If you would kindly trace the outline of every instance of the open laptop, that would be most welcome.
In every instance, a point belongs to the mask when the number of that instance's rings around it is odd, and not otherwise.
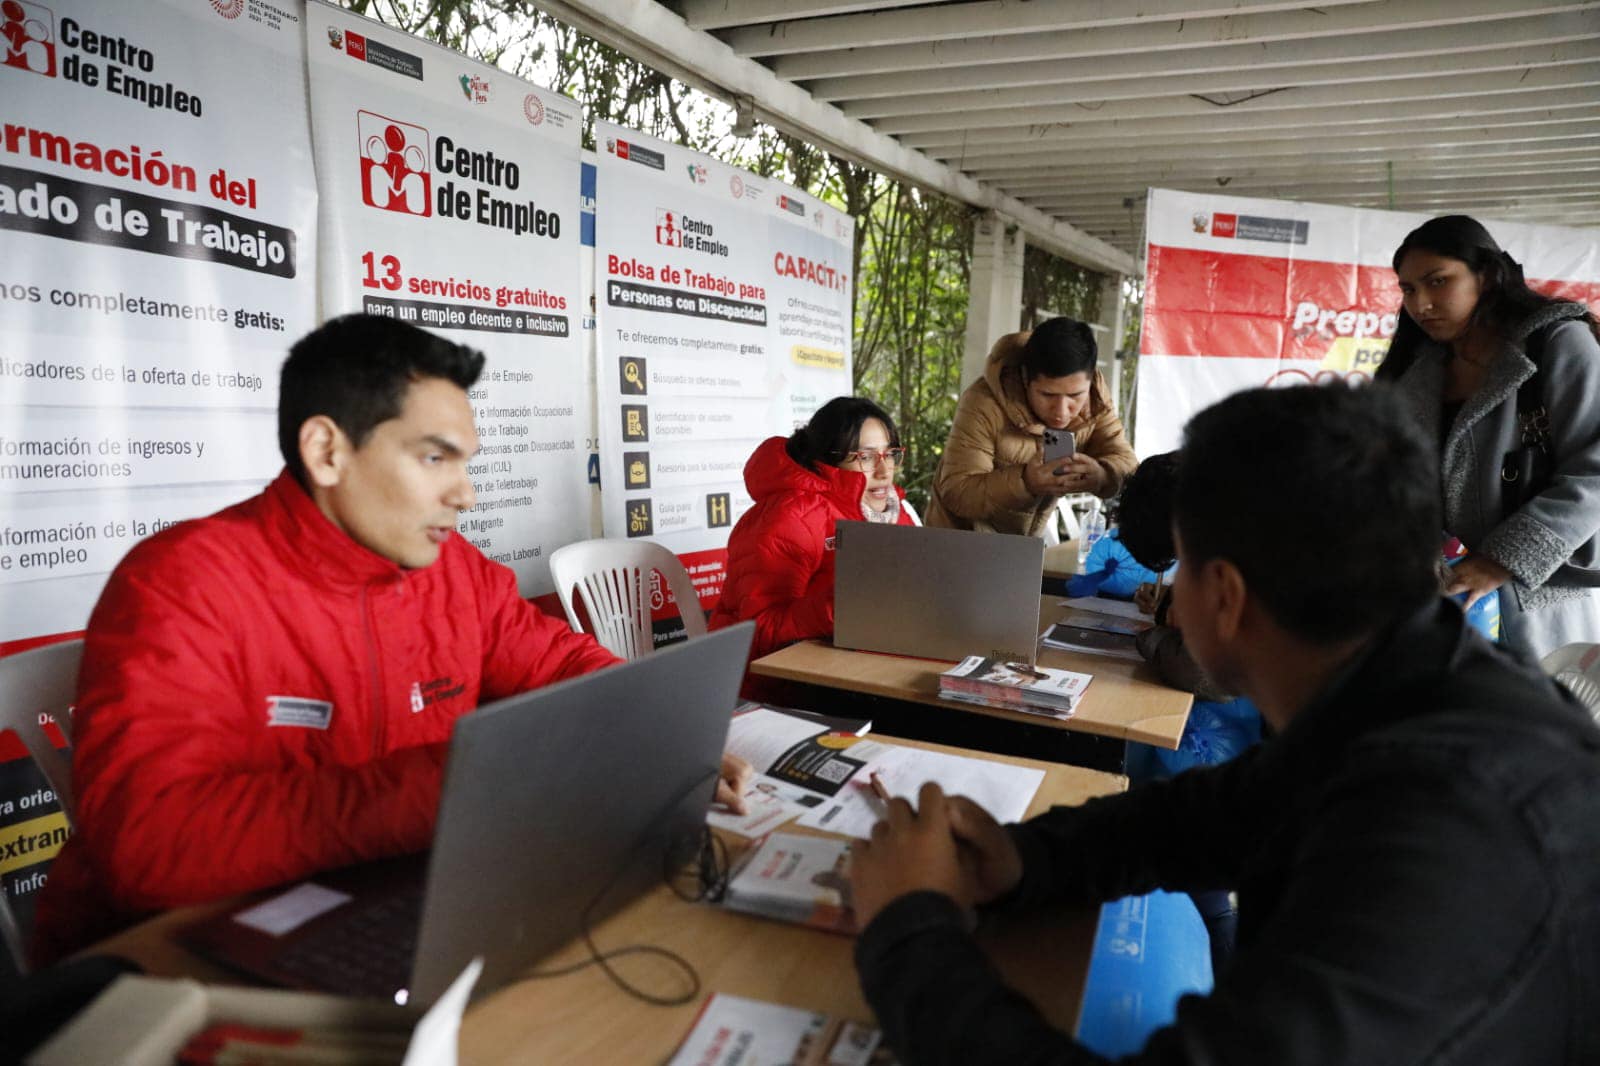
[[[1036,660],[1044,546],[1037,537],[844,521],[836,524],[835,603],[834,646],[943,660],[998,653],[1031,664]]]
[[[181,937],[203,954],[277,985],[430,1005],[475,955],[486,960],[475,994],[486,993],[516,979],[534,962],[655,885],[696,849],[716,784],[722,751],[748,653],[754,625],[745,623],[657,651],[638,660],[493,703],[459,719],[453,731],[432,852],[323,874],[258,903],[191,926]]]

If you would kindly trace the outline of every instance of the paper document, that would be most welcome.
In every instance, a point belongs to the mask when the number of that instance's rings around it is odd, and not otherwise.
[[[930,781],[937,782],[947,794],[961,794],[971,799],[1002,824],[1021,820],[1044,778],[1043,770],[863,740],[852,749],[852,756],[865,760],[893,796],[903,797],[915,805],[920,787]],[[802,816],[798,824],[868,840],[873,826],[883,815],[883,803],[866,787],[843,788],[825,803]],[[863,772],[857,780],[865,783],[868,774]]]
[[[867,1066],[873,1059],[882,1035],[870,1026],[831,1017],[822,1013],[719,993],[708,999],[692,1029],[667,1066],[763,1066],[782,1063],[791,1066]]]
[[[1152,622],[1151,616],[1143,612],[1132,602],[1099,597],[1075,597],[1059,601],[1057,606],[1077,610],[1118,617],[1148,623]]]

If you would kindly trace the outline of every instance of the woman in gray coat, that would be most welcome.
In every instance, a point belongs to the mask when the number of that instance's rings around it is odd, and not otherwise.
[[[1440,442],[1442,499],[1447,532],[1460,538],[1472,554],[1454,568],[1448,593],[1467,593],[1468,603],[1499,588],[1504,644],[1536,657],[1574,641],[1600,641],[1600,338],[1595,317],[1585,305],[1546,297],[1528,288],[1521,268],[1472,217],[1458,215],[1435,218],[1409,233],[1393,257],[1403,302],[1393,343],[1375,378],[1391,382],[1409,403],[1419,422]]]

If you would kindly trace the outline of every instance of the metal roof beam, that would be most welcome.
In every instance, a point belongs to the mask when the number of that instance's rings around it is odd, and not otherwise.
[[[1521,176],[1396,180],[1392,191],[1397,198],[1441,193],[1508,194],[1524,192],[1590,190],[1600,187],[1600,160],[1587,169],[1565,169],[1558,175],[1533,173]],[[1322,183],[1281,182],[1228,187],[1226,194],[1273,199],[1321,200],[1363,195],[1389,195],[1388,183],[1329,181]],[[1029,201],[1048,214],[1071,214],[1074,210],[1102,206],[1117,194],[1074,190]],[[1132,198],[1142,203],[1146,194],[1141,193]],[[1363,186],[1382,185],[1378,189]]]
[[[898,134],[900,142],[923,151],[963,144],[1000,143],[1067,137],[1073,131],[1090,131],[1112,123],[1134,126],[1153,121],[1206,123],[1212,121],[1322,121],[1331,113],[1372,111],[1378,114],[1428,114],[1430,108],[1508,108],[1527,101],[1580,98],[1595,100],[1600,79],[1600,62],[1449,79],[1284,90],[1230,106],[1218,106],[1192,96],[1102,103],[1099,107],[1053,108],[1054,118],[1038,121],[989,121],[969,127]]]
[[[1288,110],[1258,114],[1239,114],[1229,111],[1203,117],[1188,116],[1052,127],[1019,136],[1016,130],[998,131],[974,130],[963,142],[951,145],[912,145],[932,157],[947,160],[975,160],[994,153],[1059,150],[1124,137],[1213,136],[1275,135],[1276,130],[1292,135],[1333,136],[1338,132],[1390,128],[1417,128],[1420,122],[1428,132],[1467,120],[1487,125],[1524,115],[1549,114],[1600,107],[1600,94],[1589,86],[1566,91],[1403,102],[1388,107]]]
[[[895,99],[873,99],[842,104],[841,111],[850,116],[875,122],[876,128],[891,134],[927,129],[958,129],[1004,122],[1050,120],[1040,109],[1069,107],[1084,111],[1110,101],[1257,92],[1288,93],[1302,88],[1431,81],[1437,79],[1501,72],[1521,73],[1577,63],[1588,64],[1600,59],[1600,40],[1589,39],[1550,46],[1536,45],[1472,54],[1470,63],[1453,54],[1351,63],[1306,64],[1288,71],[1275,68],[1204,74],[1095,80],[1091,72],[1077,83],[1018,89],[922,94]]]
[[[1304,84],[1298,69],[1307,65],[1346,64],[1353,68],[1393,60],[1415,62],[1429,58],[1454,57],[1446,72],[1458,73],[1476,68],[1475,55],[1525,47],[1552,47],[1600,37],[1600,20],[1585,12],[1537,19],[1513,19],[1497,24],[1494,34],[1472,26],[1446,28],[1426,35],[1364,34],[1301,42],[1279,42],[1257,45],[1227,45],[1170,52],[1105,56],[1087,64],[1056,60],[985,66],[944,68],[931,78],[927,72],[906,72],[821,79],[808,85],[813,98],[831,102],[891,98],[901,102],[895,113],[924,109],[922,97],[949,99],[955,94],[1126,79],[1178,79],[1203,74],[1258,78],[1267,71],[1280,72],[1272,85]],[[1261,87],[1259,79],[1223,84],[1223,89]],[[1351,75],[1352,82],[1369,79]]]
[[[798,81],[868,74],[1077,59],[1321,39],[1382,33],[1436,35],[1446,28],[1467,29],[1478,34],[1497,33],[1501,22],[1600,9],[1600,0],[1555,0],[1512,7],[1503,0],[1377,0],[1373,3],[1329,9],[1313,8],[1214,18],[1190,18],[1008,36],[964,36],[960,39],[866,48],[841,37],[819,51],[779,57],[771,66],[780,77]]]
[[[1030,2],[1026,0],[991,0],[987,2],[942,4],[914,11],[878,12],[807,21],[781,22],[774,26],[735,30],[721,35],[737,53],[747,56],[770,56],[843,48],[868,49],[916,42],[961,40],[972,37],[1041,34],[1057,31],[1081,31],[1099,27],[1231,16],[1303,8],[1305,0],[1239,0],[1203,3],[1192,0],[1146,0],[1135,6],[1116,0],[1080,0],[1071,4]],[[1324,9],[1347,4],[1369,4],[1373,0],[1332,0]]]
[[[1356,145],[1338,145],[1318,150],[1296,142],[1237,142],[1229,146],[1227,157],[1240,161],[1241,165],[1267,157],[1314,157],[1326,160],[1330,166],[1355,165],[1363,159],[1389,159],[1399,150],[1414,159],[1457,157],[1502,151],[1501,146],[1515,145],[1517,152],[1535,151],[1541,148],[1591,148],[1600,144],[1600,123],[1574,123],[1570,128],[1540,127],[1538,134],[1520,135],[1518,127],[1509,127],[1474,136],[1468,131],[1454,134],[1448,142],[1420,143],[1415,137],[1403,134],[1367,139]],[[1084,153],[1068,153],[1056,160],[1027,157],[1010,164],[993,163],[973,170],[974,176],[1003,185],[1010,177],[1051,177],[1059,174],[1062,166],[1082,164]],[[1121,163],[1161,163],[1196,155],[1195,146],[1161,145],[1106,153],[1103,158],[1109,166]]]
[[[1386,189],[1392,182],[1396,187],[1472,182],[1499,183],[1508,186],[1525,182],[1536,184],[1563,184],[1576,175],[1586,175],[1592,187],[1600,188],[1600,153],[1589,153],[1586,158],[1574,159],[1553,170],[1545,163],[1462,172],[1431,169],[1424,173],[1397,171],[1392,177],[1382,164],[1330,174],[1326,169],[1289,172],[1232,178],[1223,186],[1208,178],[1159,178],[1159,187],[1202,193],[1234,195],[1266,195],[1282,199],[1286,190],[1305,190],[1306,197],[1315,198],[1329,188],[1352,193],[1367,185]],[[1151,179],[1142,176],[1118,181],[1052,183],[1050,187],[1030,190],[1011,185],[1011,194],[1049,213],[1052,207],[1088,199],[1143,198]]]
[[[847,16],[851,13],[925,4],[929,0],[680,0],[677,8],[691,29],[704,30],[790,20]]]
[[[970,153],[951,163],[968,172],[977,173],[1096,153],[1113,162],[1122,150],[1155,148],[1169,155],[1240,155],[1265,147],[1330,144],[1342,151],[1376,146],[1417,150],[1433,145],[1476,143],[1481,139],[1520,132],[1525,141],[1580,134],[1586,130],[1600,134],[1600,100],[1582,108],[1540,111],[1434,121],[1423,132],[1408,122],[1391,127],[1358,125],[1347,129],[1339,125],[1186,134],[1181,131],[1157,136],[1138,131],[1078,138],[1069,143],[1040,145],[1030,150],[1003,147]]]

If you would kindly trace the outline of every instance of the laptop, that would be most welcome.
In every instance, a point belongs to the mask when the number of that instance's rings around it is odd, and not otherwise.
[[[485,960],[475,996],[517,980],[533,963],[663,880],[696,853],[717,780],[721,755],[747,658],[754,624],[745,623],[654,652],[640,659],[487,705],[459,719],[453,728],[432,852],[317,875],[267,899],[191,926],[180,935],[185,942],[211,958],[274,984],[414,1004],[430,1005],[475,956]]]
[[[841,521],[836,526],[834,646],[941,660],[959,660],[969,655],[998,653],[1031,664],[1036,660],[1043,565],[1043,543],[1038,538],[994,533]]]

